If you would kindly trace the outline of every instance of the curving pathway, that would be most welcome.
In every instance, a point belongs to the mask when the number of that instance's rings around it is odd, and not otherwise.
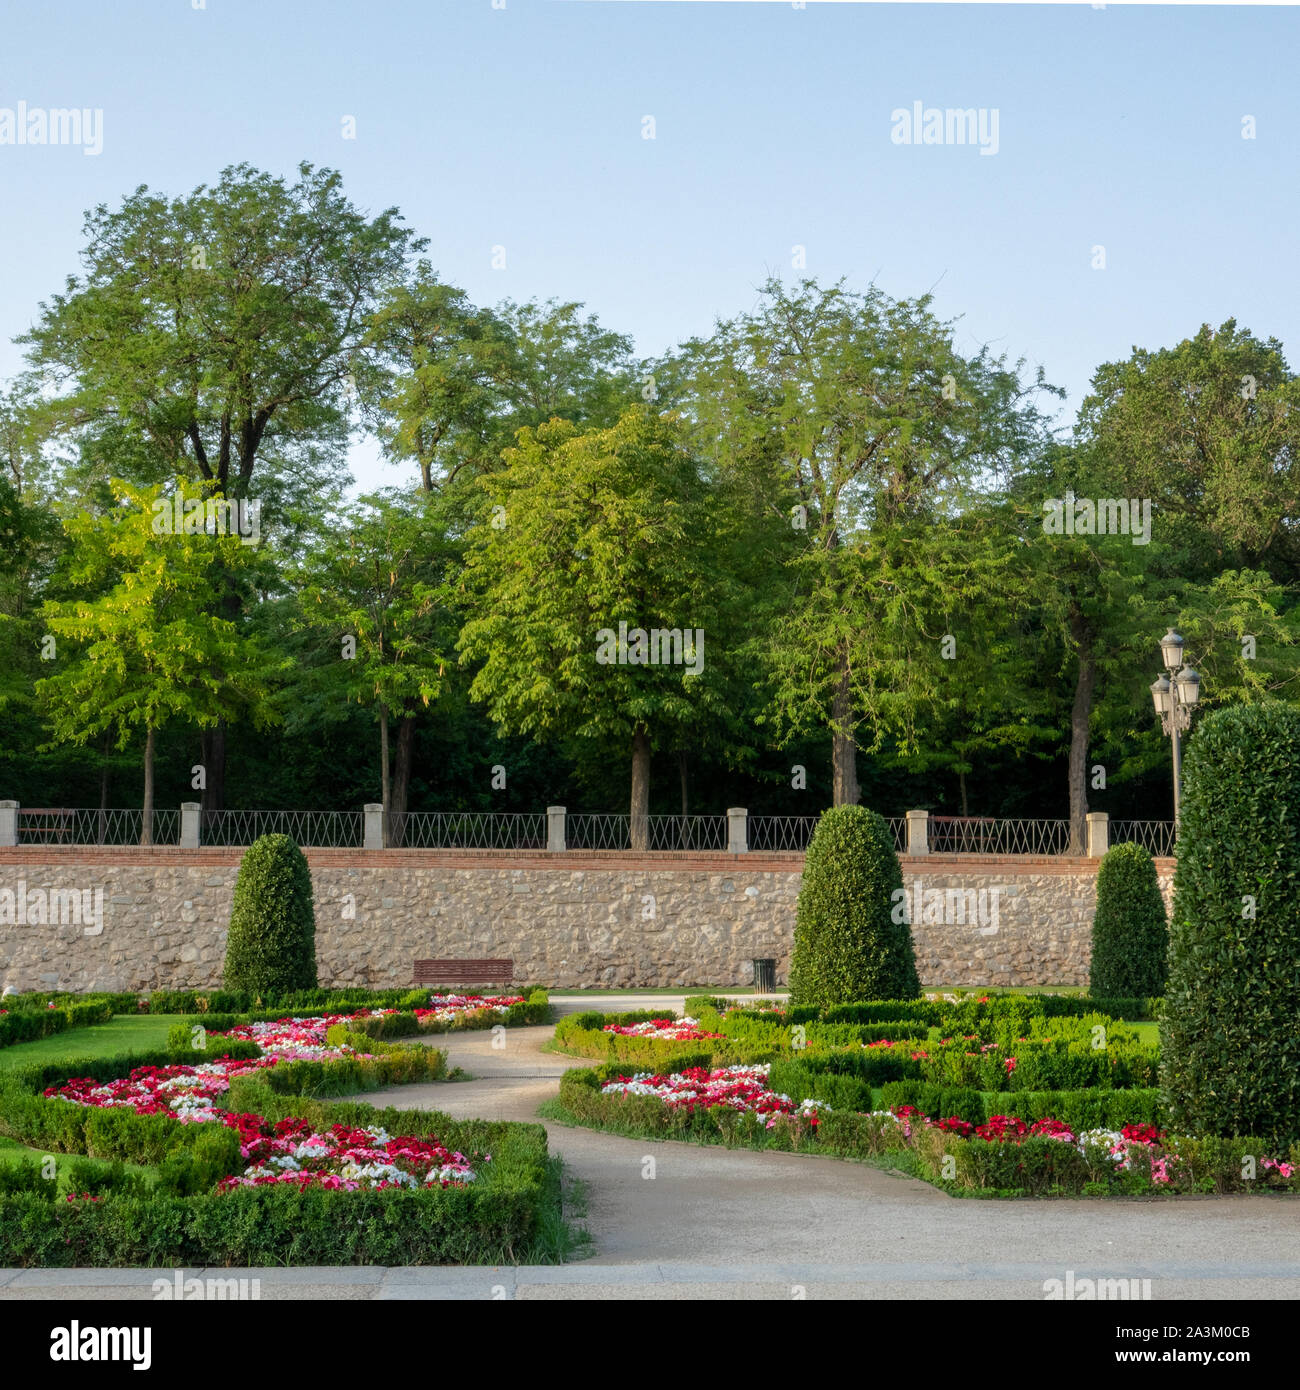
[[[877,1298],[1042,1299],[1048,1279],[1150,1279],[1153,1298],[1300,1298],[1300,1203],[1293,1199],[1226,1197],[1142,1200],[997,1201],[953,1198],[924,1183],[842,1160],[632,1139],[545,1122],[551,1146],[586,1189],[585,1225],[594,1243],[590,1258],[561,1267],[480,1268],[225,1270],[261,1277],[263,1297],[354,1298]],[[537,1121],[536,1107],[556,1094],[564,1069],[591,1063],[541,1051],[551,1027],[509,1029],[499,1050],[484,1033],[448,1034],[435,1040],[474,1080],[401,1087],[364,1096],[373,1102],[442,1111],[454,1117]],[[148,1296],[151,1271],[0,1271],[0,1298]],[[619,999],[619,1007],[681,1009],[682,998]],[[601,1006],[604,1001],[553,997],[560,1013]]]

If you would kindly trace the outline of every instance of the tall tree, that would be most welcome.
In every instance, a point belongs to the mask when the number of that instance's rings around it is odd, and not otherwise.
[[[700,451],[728,467],[754,471],[773,508],[788,517],[798,544],[789,567],[790,585],[776,600],[768,652],[777,672],[779,709],[795,728],[813,718],[831,730],[834,803],[851,804],[860,798],[856,757],[859,727],[867,720],[876,744],[889,727],[906,729],[929,694],[918,679],[897,686],[944,634],[928,632],[915,620],[928,603],[941,568],[930,568],[925,597],[912,594],[909,576],[919,569],[902,555],[920,543],[924,529],[960,512],[965,492],[1030,449],[1041,448],[1042,420],[1031,401],[1042,382],[1023,385],[1018,371],[984,352],[966,359],[953,348],[951,326],[934,318],[927,298],[895,302],[874,288],[863,294],[806,280],[790,287],[772,279],[757,310],[720,325],[709,341],[690,343],[669,375],[688,393]]]
[[[325,684],[374,709],[380,731],[380,785],[390,844],[403,843],[417,713],[441,695],[456,634],[455,616],[449,604],[449,572],[459,568],[459,553],[442,533],[434,504],[426,497],[375,494],[360,499],[340,525],[327,527],[299,573],[301,611],[306,624],[328,635],[329,659],[318,670]],[[390,753],[390,722],[397,718],[396,759]]]
[[[144,782],[142,843],[152,843],[155,739],[173,720],[204,727],[247,711],[258,724],[267,720],[266,694],[271,662],[256,644],[240,637],[234,622],[213,614],[210,603],[214,573],[237,572],[249,560],[238,536],[157,528],[162,486],[143,489],[112,479],[112,488],[121,505],[108,514],[77,513],[64,522],[72,544],[68,582],[84,591],[85,597],[44,603],[42,617],[59,647],[51,676],[38,682],[36,692],[46,709],[54,741],[84,744],[110,734],[120,750],[138,733],[143,735]]]
[[[523,430],[500,470],[481,479],[493,518],[472,533],[465,583],[475,605],[459,639],[464,660],[480,663],[470,690],[503,730],[542,737],[567,736],[631,749],[631,844],[646,848],[652,750],[670,744],[675,729],[698,719],[701,709],[718,714],[721,667],[727,655],[713,643],[725,578],[718,573],[718,529],[705,484],[674,420],[634,406],[611,428],[584,432],[562,420]],[[677,634],[655,644],[650,630]],[[624,651],[618,651],[622,625],[627,630]]]
[[[338,172],[302,164],[293,183],[241,164],[224,169],[216,183],[175,198],[140,187],[113,210],[102,204],[86,216],[82,272],[48,302],[25,338],[32,368],[60,389],[50,411],[78,451],[73,476],[102,481],[109,471],[144,486],[162,482],[181,469],[230,498],[245,498],[264,471],[261,493],[285,504],[310,498],[343,471],[351,401],[366,373],[368,320],[381,291],[401,275],[409,252],[420,248],[394,208],[368,218],[346,198]],[[224,803],[225,723],[219,719],[205,736],[206,810]],[[219,582],[211,601],[227,620],[239,610],[238,595]]]

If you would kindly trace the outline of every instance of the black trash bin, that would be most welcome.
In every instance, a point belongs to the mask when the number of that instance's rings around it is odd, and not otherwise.
[[[755,958],[753,962],[754,974],[754,988],[757,993],[769,993],[774,991],[776,987],[776,960],[772,958]]]

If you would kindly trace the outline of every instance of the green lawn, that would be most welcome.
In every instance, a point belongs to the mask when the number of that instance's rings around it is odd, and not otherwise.
[[[72,1154],[48,1154],[42,1150],[27,1148],[10,1138],[0,1136],[0,1165],[34,1161],[40,1163],[49,1157],[54,1158],[60,1193],[68,1191],[68,1169],[73,1162],[88,1163],[99,1169],[112,1167],[111,1161]],[[130,1172],[145,1174],[156,1181],[157,1169],[151,1166],[122,1164],[122,1168]]]
[[[90,1057],[110,1056],[131,1051],[157,1050],[165,1045],[168,1032],[176,1023],[202,1022],[202,1016],[158,1015],[117,1015],[107,1024],[95,1025],[0,1049],[0,1073],[33,1062],[48,1063]]]

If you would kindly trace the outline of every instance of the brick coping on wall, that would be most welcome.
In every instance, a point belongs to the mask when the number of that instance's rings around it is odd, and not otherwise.
[[[626,851],[501,851],[497,850],[308,848],[303,851],[312,868],[402,868],[598,870],[645,870],[717,872],[801,873],[805,855],[801,852],[751,852],[742,854],[672,851],[637,854]],[[174,846],[82,846],[34,844],[0,848],[0,865],[158,866],[163,867],[238,866],[244,847],[207,847],[187,850]],[[1100,860],[1082,857],[933,854],[925,856],[899,856],[901,867],[910,874],[921,875],[927,870],[942,874],[957,872],[1060,875],[1095,874]],[[1172,873],[1176,860],[1158,857],[1155,862],[1159,874]]]

